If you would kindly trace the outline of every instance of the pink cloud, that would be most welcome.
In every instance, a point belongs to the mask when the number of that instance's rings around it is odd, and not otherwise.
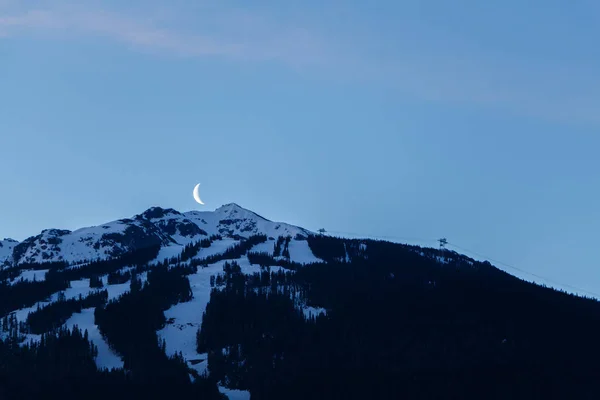
[[[208,34],[184,33],[171,29],[158,27],[144,19],[132,18],[108,11],[52,10],[32,10],[18,15],[0,16],[0,31],[5,37],[21,33],[30,33],[51,31],[71,35],[99,35],[149,51],[162,52],[188,57],[207,56],[220,56],[253,60],[271,60],[297,65],[320,62],[320,57],[325,54],[318,39],[311,36],[308,32],[297,29],[278,30],[265,24],[263,20],[257,17],[235,13],[232,21],[220,20],[226,29]]]
[[[73,4],[65,8],[21,10],[17,13],[12,6],[20,2],[0,0],[0,39],[21,34],[55,34],[69,37],[88,36],[102,36],[140,50],[184,57],[223,57],[243,62],[254,61],[276,62],[294,68],[316,67],[331,80],[357,83],[385,85],[391,90],[428,101],[482,105],[551,120],[574,121],[597,124],[600,120],[596,113],[600,100],[596,90],[600,84],[593,72],[571,73],[546,65],[535,67],[517,60],[507,59],[492,62],[481,60],[479,54],[463,54],[459,58],[455,48],[433,49],[424,47],[422,52],[405,57],[385,60],[363,56],[359,38],[349,37],[342,39],[346,50],[342,51],[331,40],[302,27],[270,20],[264,16],[238,9],[224,10],[216,6],[191,15],[167,13],[169,17],[162,13],[160,19],[133,17],[120,13],[105,11],[92,11]]]

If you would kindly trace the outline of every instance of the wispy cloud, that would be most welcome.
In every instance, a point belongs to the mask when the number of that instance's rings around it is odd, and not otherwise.
[[[600,120],[596,110],[600,107],[600,80],[593,71],[578,71],[568,68],[511,59],[497,60],[486,60],[476,53],[470,52],[460,55],[452,48],[443,50],[424,44],[422,52],[405,54],[400,50],[386,60],[367,56],[351,37],[335,39],[346,44],[343,51],[329,38],[299,26],[276,22],[258,14],[240,10],[213,9],[190,20],[176,15],[173,21],[129,15],[125,11],[118,12],[100,8],[94,9],[70,4],[52,8],[42,8],[37,4],[24,11],[21,1],[0,0],[0,38],[23,34],[61,35],[67,37],[100,36],[132,47],[138,50],[182,57],[221,57],[245,62],[252,61],[275,62],[291,67],[316,67],[332,79],[344,79],[349,82],[376,83],[424,100],[446,103],[457,103],[496,108],[544,119],[599,124]]]
[[[150,19],[135,18],[104,10],[85,11],[80,9],[36,9],[14,14],[2,13],[0,7],[0,31],[5,37],[25,33],[65,33],[72,37],[84,35],[97,35],[106,37],[146,51],[159,52],[186,57],[211,56],[219,56],[249,60],[270,60],[296,65],[319,62],[324,52],[318,40],[305,30],[289,28],[280,30],[270,28],[261,20],[250,15],[235,13],[232,20],[226,21],[221,20],[222,24],[236,29],[223,29],[219,32],[203,34],[188,32],[183,33],[176,30],[157,26]],[[250,34],[257,32],[261,34]]]

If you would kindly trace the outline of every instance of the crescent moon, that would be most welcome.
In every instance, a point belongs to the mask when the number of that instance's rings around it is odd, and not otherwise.
[[[194,188],[193,192],[193,196],[196,202],[202,205],[204,205],[200,197],[199,191],[200,183],[198,183]]]

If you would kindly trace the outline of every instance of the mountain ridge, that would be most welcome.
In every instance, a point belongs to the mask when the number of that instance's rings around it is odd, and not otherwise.
[[[111,258],[152,245],[171,246],[183,246],[214,235],[235,239],[247,238],[252,235],[264,234],[272,238],[284,236],[305,237],[313,233],[307,229],[282,222],[274,222],[234,203],[227,203],[211,211],[199,211],[195,210],[183,212],[174,209],[155,206],[131,217],[111,221],[98,225],[79,228],[73,231],[53,228],[44,229],[38,234],[27,238],[20,242],[9,240],[0,241],[0,266],[17,266],[23,264],[35,264],[53,262],[80,263],[86,261]]]

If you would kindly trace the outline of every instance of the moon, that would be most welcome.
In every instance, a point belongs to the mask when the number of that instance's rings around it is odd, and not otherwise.
[[[199,183],[194,187],[193,192],[193,196],[196,202],[202,205],[204,205],[200,197],[199,191],[200,183]]]

